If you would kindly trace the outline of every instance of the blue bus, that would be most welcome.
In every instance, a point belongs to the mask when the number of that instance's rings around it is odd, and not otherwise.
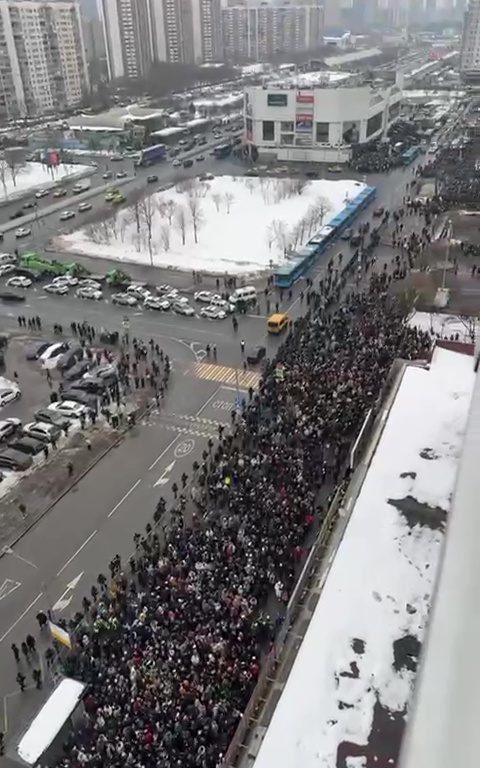
[[[166,158],[166,144],[157,144],[147,147],[140,151],[139,156],[134,165],[145,167],[162,160]]]
[[[420,153],[420,146],[414,146],[402,153],[400,158],[403,166],[407,166],[413,162],[417,158]]]
[[[219,145],[214,148],[213,153],[215,158],[220,159],[224,158],[230,155],[232,151],[232,146],[229,142],[225,144]]]

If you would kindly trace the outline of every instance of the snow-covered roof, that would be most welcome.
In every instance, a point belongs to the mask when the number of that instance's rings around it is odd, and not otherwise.
[[[238,92],[227,93],[214,98],[203,98],[195,99],[194,102],[196,109],[214,107],[222,107],[238,103],[243,100],[243,91],[236,91]]]
[[[363,765],[376,763],[396,765],[413,686],[419,650],[424,638],[443,538],[474,381],[473,358],[437,347],[429,368],[407,367],[338,550],[332,562],[313,615],[255,761],[254,768],[331,768],[336,765]]]
[[[324,59],[325,64],[328,66],[337,66],[379,56],[383,53],[380,48],[370,48],[351,52],[335,56],[330,56]]]
[[[464,343],[473,343],[478,336],[479,326],[479,322],[477,318],[471,318],[467,316],[440,313],[414,312],[408,321],[409,325],[431,333],[431,335],[440,339],[445,339],[449,340],[458,335],[458,340]]]
[[[54,740],[65,723],[72,714],[81,699],[86,687],[82,682],[67,678],[62,680],[50,696],[18,744],[17,750],[19,757],[29,765],[34,765]]]

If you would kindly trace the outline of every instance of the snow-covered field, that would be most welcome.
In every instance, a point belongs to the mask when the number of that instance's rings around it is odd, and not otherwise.
[[[202,182],[197,179],[191,179],[144,199],[136,207],[117,210],[109,220],[90,225],[61,238],[61,247],[86,255],[188,270],[235,274],[255,273],[285,262],[292,251],[311,237],[345,207],[346,202],[357,196],[365,185],[349,180],[310,180],[221,176]]]
[[[253,768],[333,768],[343,766],[396,766],[408,705],[411,700],[419,651],[425,634],[440,553],[475,376],[471,357],[437,348],[429,370],[412,367],[407,368],[371,464],[298,655],[261,746]]]
[[[438,338],[450,340],[452,336],[454,341],[458,333],[458,340],[462,342],[469,343],[474,342],[478,335],[479,323],[477,318],[471,317],[440,313],[414,312],[408,322],[411,327],[417,327],[422,330],[427,331]]]
[[[92,170],[91,166],[78,164],[68,165],[60,165],[56,167],[49,168],[45,165],[39,162],[28,162],[14,169],[15,183],[10,168],[0,169],[0,202],[6,199],[13,198],[31,191],[33,192],[39,188],[46,187],[64,179],[80,176]],[[4,178],[1,177],[4,172]]]

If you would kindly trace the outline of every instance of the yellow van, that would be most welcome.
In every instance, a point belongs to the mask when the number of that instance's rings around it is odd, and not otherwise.
[[[287,327],[289,322],[289,316],[285,313],[274,313],[268,318],[267,323],[268,332],[274,334],[279,334]]]

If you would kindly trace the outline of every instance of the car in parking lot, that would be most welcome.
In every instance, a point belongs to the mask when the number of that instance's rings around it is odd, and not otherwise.
[[[58,440],[61,435],[61,430],[57,425],[39,421],[34,421],[27,424],[23,427],[23,433],[27,436],[32,437],[45,443],[47,443]]]
[[[130,284],[126,289],[126,293],[130,295],[134,296],[138,299],[143,300],[152,296],[151,292],[141,284]]]
[[[227,315],[225,311],[213,305],[208,305],[210,306],[205,307],[200,311],[200,315],[208,319],[225,319]]]
[[[78,285],[79,281],[77,277],[67,274],[55,277],[51,282],[56,285],[63,284],[70,286],[74,286]]]
[[[1,264],[0,267],[0,277],[13,272],[14,270],[15,272],[15,264]]]
[[[66,295],[69,291],[69,285],[65,283],[52,283],[45,285],[43,289],[48,293],[60,295]]]
[[[27,226],[28,227],[22,227],[18,228],[15,232],[15,237],[17,238],[21,238],[29,236],[31,233],[31,228]]]
[[[51,403],[47,407],[49,410],[66,417],[70,419],[79,419],[82,415],[87,416],[87,409],[85,405],[75,401],[67,399]]]
[[[339,165],[330,165],[332,166],[328,166],[328,172],[331,173],[337,174],[338,173],[342,173],[342,167]]]
[[[246,359],[248,364],[255,365],[259,363],[265,357],[266,353],[266,348],[261,345],[257,345],[247,351]]]
[[[210,304],[212,306],[222,310],[228,314],[234,312],[236,308],[234,304],[222,298],[218,295],[213,295]]]
[[[32,279],[19,275],[15,275],[6,281],[6,285],[9,286],[23,288],[29,288],[32,284]]]
[[[0,442],[3,442],[18,432],[21,426],[21,421],[17,418],[12,417],[0,421]]]
[[[85,379],[72,383],[69,389],[70,392],[81,391],[92,394],[98,395],[102,395],[105,391],[108,385],[106,381],[99,377],[94,377],[96,378]]]
[[[106,180],[112,178],[113,176],[113,172],[111,171],[105,171],[102,176],[102,178]]]
[[[33,456],[38,454],[42,451],[44,446],[44,442],[39,440],[32,437],[24,436],[20,436],[19,439],[14,441],[8,446],[13,450],[19,451],[28,455]]]
[[[117,293],[112,295],[111,300],[113,304],[125,306],[136,306],[138,302],[137,298],[133,295],[126,293]]]
[[[148,176],[147,177],[147,183],[154,183],[158,181],[158,177],[156,174],[152,174]]]
[[[182,166],[182,161],[178,159],[174,159],[176,160],[173,160],[172,165],[174,167],[178,167]]]
[[[166,296],[168,293],[170,296],[174,295],[178,295],[179,291],[171,286],[167,284],[161,284],[155,288],[157,294],[161,296]]]
[[[83,299],[98,300],[102,299],[103,295],[101,290],[95,289],[91,287],[85,286],[87,287],[81,287],[76,290],[75,295],[77,297]]]
[[[64,374],[64,380],[69,382],[73,382],[78,379],[82,377],[84,373],[88,371],[90,364],[88,360],[84,360],[80,359]]]
[[[87,287],[92,288],[96,290],[101,290],[101,284],[97,281],[94,280],[90,278],[84,278],[78,282],[79,287]]]
[[[76,364],[79,360],[83,359],[84,353],[83,347],[79,345],[69,348],[68,350],[57,357],[56,366],[60,371],[67,371]]]
[[[84,407],[89,411],[93,412],[98,410],[98,398],[95,394],[76,388],[75,385],[61,393],[60,398],[61,396],[62,401],[73,402]]]
[[[92,203],[88,202],[83,202],[79,204],[78,209],[79,212],[84,212],[88,211],[92,209]]]
[[[36,421],[40,422],[53,424],[62,430],[67,429],[70,425],[70,420],[65,416],[55,411],[46,407],[35,411],[34,416]]]
[[[17,387],[12,387],[4,386],[0,388],[0,407],[3,407],[21,397],[21,390]]]
[[[166,311],[171,307],[170,301],[157,297],[150,296],[145,298],[143,306],[148,309]]]
[[[75,217],[75,211],[71,210],[66,210],[62,212],[61,211],[60,217],[59,217],[61,221],[65,221],[71,219]]]
[[[201,154],[197,156],[196,159],[197,162],[201,162],[205,160],[205,156],[202,154]]]
[[[117,368],[114,364],[106,363],[93,369],[84,374],[83,379],[91,379],[97,377],[105,380],[107,384],[114,383],[118,378],[118,372]]]
[[[63,197],[67,195],[67,190],[62,188],[58,189],[56,189],[53,194],[54,199],[55,198],[58,198]]]
[[[55,342],[49,345],[42,353],[39,358],[42,363],[46,363],[55,359],[69,350],[69,342],[65,341],[66,342]]]
[[[175,313],[187,316],[193,316],[195,313],[194,309],[188,304],[179,303],[178,301],[174,301],[172,308]]]
[[[127,173],[124,169],[116,173],[116,178],[119,179],[126,178],[128,174]]]
[[[35,360],[39,359],[42,354],[46,349],[52,345],[52,341],[47,341],[39,341],[26,348],[25,356],[27,360]]]
[[[194,300],[198,302],[209,304],[210,304],[212,299],[215,296],[209,291],[204,290],[202,291],[198,291],[194,293]]]
[[[35,198],[39,199],[49,195],[50,194],[50,190],[45,188],[41,189],[40,189],[35,192]]]
[[[24,452],[7,448],[6,450],[0,453],[0,467],[17,471],[24,471],[30,467],[32,463],[32,457]]]

